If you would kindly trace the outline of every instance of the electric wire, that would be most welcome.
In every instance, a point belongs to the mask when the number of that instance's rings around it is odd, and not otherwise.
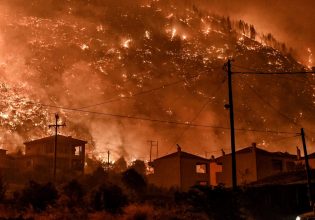
[[[135,93],[131,95],[127,96],[119,97],[115,97],[108,99],[103,102],[98,103],[85,106],[77,108],[76,109],[80,110],[102,105],[109,103],[111,103],[122,100],[127,99],[133,98],[134,97],[143,95],[151,93],[169,87],[179,84],[186,81],[190,79],[197,78],[201,76],[200,74],[192,76],[188,77],[187,77],[184,79],[168,83],[162,85],[157,87]]]
[[[83,110],[74,109],[70,108],[65,108],[60,106],[48,105],[39,103],[35,103],[45,107],[54,108],[63,110],[67,111],[71,111],[90,114],[94,114],[108,117],[112,117],[126,119],[135,120],[146,121],[164,124],[174,125],[185,126],[189,125],[191,127],[195,127],[208,128],[222,130],[230,130],[230,128],[228,127],[219,126],[206,124],[198,124],[186,122],[176,121],[172,121],[166,120],[156,119],[141,117],[125,115],[109,113],[93,111]],[[266,130],[251,129],[239,128],[234,129],[237,131],[246,132],[269,133],[280,134],[297,134],[294,132],[286,131],[270,130],[266,129]]]
[[[190,122],[190,123],[194,123],[196,120],[200,115],[206,108],[211,101],[208,97],[207,100],[202,106],[195,116],[194,116]],[[175,144],[171,146],[169,150],[168,149],[168,153],[179,141],[190,128],[190,125],[187,125],[180,134],[175,141]],[[216,96],[217,92],[219,91],[226,80],[227,79],[225,76],[224,78],[220,84],[216,87],[212,93],[213,95],[211,96]]]
[[[245,81],[244,82],[244,83],[255,95],[260,100],[268,106],[282,117],[289,121],[291,123],[295,125],[296,127],[297,125],[301,126],[300,124],[295,122],[292,118],[288,117],[287,115],[283,113],[272,105],[272,104],[267,101],[254,89]]]

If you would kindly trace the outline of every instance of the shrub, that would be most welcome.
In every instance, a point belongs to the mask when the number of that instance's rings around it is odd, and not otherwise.
[[[144,205],[131,205],[125,208],[124,212],[125,214],[125,219],[128,220],[144,220],[151,219],[153,218],[154,208],[146,204]]]
[[[28,185],[23,189],[20,195],[19,201],[21,206],[25,207],[30,205],[37,211],[41,211],[45,210],[48,205],[54,204],[56,200],[58,197],[58,193],[55,187],[52,183],[43,184],[43,185],[38,183],[34,181],[30,181]]]
[[[77,204],[81,201],[84,196],[85,193],[83,188],[81,184],[76,180],[72,180],[63,187],[63,191],[66,196],[70,199],[70,206]]]
[[[138,193],[142,192],[146,189],[147,185],[145,180],[144,177],[135,170],[133,169],[129,169],[122,173],[122,181],[129,189],[133,190]]]
[[[98,211],[103,210],[107,211],[114,214],[122,212],[122,208],[126,206],[128,202],[126,195],[125,195],[120,187],[116,185],[108,185],[102,184],[92,195],[92,204],[91,204],[94,209]]]
[[[186,194],[188,203],[192,207],[194,211],[206,213],[211,219],[231,219],[235,220],[240,219],[244,219],[240,210],[240,205],[238,199],[238,195],[230,190],[221,187],[213,188],[206,186],[195,186]]]

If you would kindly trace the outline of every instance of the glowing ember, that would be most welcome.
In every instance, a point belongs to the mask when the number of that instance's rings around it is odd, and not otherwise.
[[[128,40],[124,40],[122,44],[123,47],[125,48],[129,48],[130,47],[130,43],[133,41],[130,39],[126,39]]]
[[[313,66],[313,56],[312,51],[309,47],[307,50],[308,54],[308,68],[312,68]]]
[[[176,35],[176,31],[177,32],[176,28],[173,28],[171,33],[171,37],[172,41],[173,39]]]

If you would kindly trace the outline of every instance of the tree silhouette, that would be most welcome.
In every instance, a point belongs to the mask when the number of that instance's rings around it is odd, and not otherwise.
[[[147,175],[146,174],[146,166],[144,161],[140,160],[136,160],[134,161],[133,161],[131,166],[130,167],[130,168],[135,170],[137,172],[143,176]]]
[[[127,163],[125,159],[123,158],[125,157],[120,157],[118,160],[117,159],[113,165],[113,171],[119,173],[124,172],[127,168]]]
[[[139,174],[136,170],[132,169],[129,169],[122,173],[122,181],[129,189],[133,190],[138,193],[140,193],[144,191],[147,185],[145,180],[143,176]]]

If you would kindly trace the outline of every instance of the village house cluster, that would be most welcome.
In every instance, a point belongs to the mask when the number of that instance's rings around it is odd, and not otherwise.
[[[231,154],[225,154],[223,150],[221,157],[208,159],[185,152],[182,151],[180,147],[178,147],[177,152],[161,157],[149,164],[153,167],[153,172],[148,177],[150,182],[158,186],[167,188],[174,187],[185,191],[194,185],[208,185],[215,186],[222,185],[228,187],[232,187],[232,173]],[[250,146],[237,151],[236,154],[237,181],[238,185],[243,185],[256,183],[277,175],[294,173],[296,171],[304,169],[304,158],[301,157],[299,149],[297,147],[297,155],[293,155],[286,152],[269,152],[257,147],[255,142]],[[315,167],[315,154],[310,154],[310,165],[313,170]]]
[[[183,151],[179,145],[177,151],[173,153],[160,157],[149,163],[151,172],[147,175],[149,183],[165,188],[176,188],[185,191],[195,185],[204,185],[215,186],[222,185],[228,187],[232,187],[232,173],[231,154],[226,154],[222,149],[222,155],[218,157],[205,158]],[[297,147],[297,155],[293,155],[286,152],[269,152],[258,147],[254,143],[250,146],[236,151],[237,177],[237,181],[238,185],[243,185],[256,183],[270,177],[299,170],[304,170],[304,159],[300,156],[300,151]],[[22,172],[47,174],[46,177],[51,179],[55,161],[55,136],[51,136],[23,143],[25,146],[25,154],[7,154],[6,150],[0,148],[0,171],[3,176],[14,173],[14,176],[23,176]],[[86,156],[85,149],[86,141],[73,138],[70,136],[57,135],[56,169],[59,176],[66,175],[75,175],[84,173]],[[315,169],[315,152],[309,156],[309,162],[312,169]]]

